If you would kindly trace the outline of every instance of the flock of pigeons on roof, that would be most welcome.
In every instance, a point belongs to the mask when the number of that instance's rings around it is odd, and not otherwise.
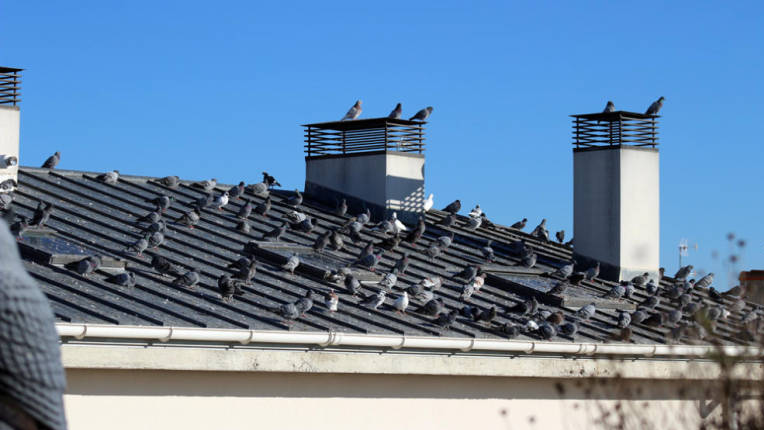
[[[341,121],[354,120],[360,116],[362,112],[362,100],[357,100],[355,104],[351,107]],[[429,106],[420,110],[416,114],[409,118],[409,120],[426,121],[432,112],[433,107]],[[395,119],[400,119],[402,115],[402,107],[401,103],[398,103],[388,116],[388,118]]]
[[[357,244],[362,243],[361,231],[368,231],[381,240],[366,243],[351,264],[331,272],[323,281],[333,285],[322,299],[329,312],[341,312],[338,291],[359,305],[379,310],[389,309],[402,315],[411,310],[428,318],[438,327],[449,328],[459,316],[484,325],[500,336],[512,339],[521,333],[551,340],[559,334],[570,337],[578,331],[580,322],[590,320],[598,312],[594,302],[585,305],[572,314],[542,308],[534,296],[503,309],[479,307],[470,299],[480,293],[487,276],[484,266],[498,260],[490,239],[479,249],[485,263],[468,265],[452,276],[426,276],[417,283],[399,283],[399,277],[406,276],[411,254],[405,251],[389,272],[379,273],[378,264],[385,253],[397,249],[403,241],[431,261],[437,260],[455,239],[454,226],[473,231],[482,228],[497,228],[477,204],[465,217],[457,217],[463,206],[457,199],[435,214],[441,219],[435,224],[443,233],[428,245],[419,247],[419,243],[427,227],[423,215],[414,227],[402,223],[394,213],[387,219],[372,223],[370,210],[350,217],[344,198],[334,210],[335,215],[346,218],[346,222],[319,235],[312,247],[314,253],[343,249],[348,239]],[[741,312],[746,306],[739,286],[721,294],[713,288],[713,273],[696,280],[688,279],[694,267],[686,266],[677,271],[671,288],[660,288],[658,279],[650,279],[648,272],[617,284],[600,298],[612,300],[631,300],[636,287],[648,294],[634,312],[620,311],[618,322],[619,331],[612,334],[612,340],[629,341],[632,325],[670,328],[672,339],[702,339],[732,312]],[[192,184],[205,194],[197,200],[187,204],[189,209],[177,218],[166,220],[165,213],[174,203],[173,198],[165,195],[146,200],[155,209],[135,219],[135,225],[142,230],[142,237],[123,250],[142,258],[145,251],[161,247],[165,242],[165,232],[169,222],[192,229],[200,222],[206,209],[221,210],[233,199],[245,199],[238,213],[238,231],[249,232],[248,219],[253,216],[268,218],[272,203],[270,190],[279,184],[273,176],[263,171],[263,182],[247,185],[243,182],[217,194],[216,178]],[[220,276],[217,282],[221,299],[232,304],[236,296],[244,294],[243,286],[252,287],[258,264],[251,249],[264,241],[278,241],[287,230],[310,233],[319,223],[302,211],[303,195],[296,189],[294,194],[279,198],[278,205],[291,208],[282,215],[281,225],[244,246],[242,257],[228,265],[230,272]],[[557,281],[549,294],[559,296],[584,282],[598,280],[600,264],[578,269],[573,262],[560,261],[557,270],[544,275]],[[172,284],[180,288],[194,289],[200,281],[199,271],[182,269],[154,252],[150,265],[157,273],[174,278]],[[6,220],[13,221],[12,230],[18,239],[26,228],[44,227],[54,209],[53,204],[40,201],[30,220],[20,217],[16,220],[10,204],[3,206]],[[304,297],[292,302],[268,307],[288,324],[304,316],[314,305],[315,293],[309,288]],[[508,254],[518,260],[517,266],[529,269],[536,267],[537,253],[523,238],[509,243]],[[448,281],[461,286],[461,308],[447,309],[438,291]],[[85,277],[94,272],[101,266],[101,257],[96,255],[67,264],[66,268]],[[366,294],[352,267],[381,274],[374,291]],[[136,286],[136,276],[129,269],[111,276],[105,281],[127,287]],[[279,267],[293,276],[301,264],[300,254],[294,253]],[[545,218],[529,233],[534,239],[545,242],[550,241]],[[761,310],[757,307],[741,318],[744,324],[761,321]],[[171,189],[177,188],[181,180],[176,176],[169,176],[156,180],[160,184]],[[119,172],[113,171],[96,176],[102,183],[113,184],[119,180]],[[493,323],[500,313],[515,316],[521,323]],[[57,152],[43,164],[43,168],[54,169],[61,158]],[[522,231],[528,222],[525,218],[510,226],[511,230]],[[745,329],[741,338],[752,341],[758,331]],[[703,289],[715,303],[704,300],[691,291]],[[255,206],[246,193],[265,198]],[[672,307],[668,312],[655,309],[662,302]],[[554,237],[563,245],[565,232],[560,230]],[[562,246],[573,246],[572,240]]]

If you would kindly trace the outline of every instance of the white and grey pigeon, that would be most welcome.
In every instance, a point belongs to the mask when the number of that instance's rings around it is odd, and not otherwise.
[[[625,311],[619,309],[619,313],[617,326],[620,328],[624,328],[630,325],[631,321],[631,314]]]
[[[413,116],[408,120],[411,120],[426,121],[432,112],[433,108],[433,107],[429,106],[419,111]]]
[[[225,192],[216,197],[212,204],[212,207],[216,208],[219,210],[221,210],[228,204],[229,200],[229,193],[230,192],[226,191]]]
[[[612,299],[619,299],[623,297],[626,291],[626,290],[625,286],[621,284],[616,284],[618,285],[613,286],[610,291],[606,293],[602,296],[603,298]]]
[[[433,207],[434,203],[434,194],[430,193],[428,197],[424,200],[423,204],[423,208],[424,212],[427,212]]]
[[[470,211],[468,215],[471,217],[480,217],[483,212],[478,203],[471,211]]]
[[[677,280],[684,280],[691,274],[693,269],[693,265],[689,265],[681,267],[680,268],[676,273],[674,277]]]
[[[361,100],[357,100],[355,104],[350,108],[346,114],[341,120],[341,121],[350,120],[354,120],[358,118],[362,112],[362,102]]]
[[[114,184],[118,182],[119,174],[118,170],[112,170],[114,171],[107,172],[97,176],[97,179],[107,184]]]
[[[615,111],[615,107],[613,102],[612,101],[608,101],[604,110],[603,109],[603,113],[608,113],[613,112]]]
[[[713,282],[714,277],[714,273],[709,273],[709,274],[703,277],[699,280],[695,282],[694,287],[699,288],[703,289],[709,287]]]
[[[395,119],[400,119],[402,114],[402,107],[401,103],[397,103],[396,107],[392,110],[388,117],[388,118]]]
[[[574,314],[579,317],[588,320],[594,316],[596,312],[596,308],[594,303],[591,303],[586,305],[581,308]]]
[[[383,287],[388,290],[390,290],[396,286],[398,278],[398,268],[394,268],[390,273],[385,274],[383,278],[379,281],[379,285]]]
[[[441,287],[442,283],[442,278],[439,276],[432,277],[426,277],[421,280],[420,283],[423,287],[428,289],[432,291],[436,291]]]
[[[325,298],[325,304],[330,312],[335,312],[338,310],[339,296],[335,293],[333,289],[330,289],[328,293]]]
[[[396,234],[407,231],[407,227],[397,218],[397,212],[393,212],[391,221],[393,225],[393,233]]]
[[[379,308],[385,301],[386,297],[386,290],[379,290],[376,294],[367,296],[361,303],[365,305],[370,306],[375,310]]]
[[[194,183],[193,186],[203,189],[206,192],[210,192],[216,187],[217,183],[216,177],[211,179],[202,181]]]
[[[405,291],[395,299],[393,303],[393,306],[397,313],[401,313],[405,314],[405,312],[409,304],[409,299],[408,295],[406,291]]]
[[[481,226],[483,218],[478,216],[479,217],[469,217],[465,226],[463,227],[469,230],[475,230],[479,228]]]
[[[645,113],[645,115],[657,115],[662,107],[663,103],[665,99],[662,95],[660,98],[651,104]]]
[[[293,275],[296,268],[299,266],[300,262],[299,258],[298,258],[297,254],[292,254],[289,258],[286,263],[284,263],[281,267],[283,270],[288,271]]]

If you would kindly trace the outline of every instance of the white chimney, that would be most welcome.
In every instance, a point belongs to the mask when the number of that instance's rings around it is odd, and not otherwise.
[[[358,213],[369,208],[376,219],[387,217],[394,211],[403,222],[414,223],[422,212],[424,196],[424,122],[385,118],[364,119],[312,124],[305,125],[306,171],[305,194],[332,206],[345,198],[352,214]]]
[[[21,69],[0,67],[0,184],[10,179],[18,181],[19,145],[20,119],[20,108],[16,105],[20,102],[19,91],[21,79],[20,73]]]
[[[574,116],[574,134],[576,147],[573,151],[574,170],[574,252],[579,264],[586,266],[597,261],[601,262],[600,278],[612,280],[628,280],[647,271],[654,280],[659,280],[660,215],[659,182],[659,152],[657,148],[657,116],[620,111],[615,112]]]

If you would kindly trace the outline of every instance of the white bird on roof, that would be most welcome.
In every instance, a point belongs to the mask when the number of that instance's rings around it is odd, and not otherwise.
[[[407,231],[407,227],[397,218],[397,212],[393,212],[391,222],[392,220],[394,234],[398,234],[401,232]]]
[[[229,200],[229,195],[228,191],[225,191],[225,192],[218,196],[217,197],[214,201],[212,205],[214,207],[218,209],[218,210],[222,210],[222,208],[228,204]]]
[[[471,211],[470,210],[469,216],[475,218],[480,217],[483,212],[478,203]]]
[[[434,204],[434,194],[430,193],[423,203],[423,206],[424,212],[428,212],[433,206]]]

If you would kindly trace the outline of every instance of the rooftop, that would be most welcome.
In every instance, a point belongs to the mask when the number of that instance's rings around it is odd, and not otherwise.
[[[455,225],[446,229],[436,224],[448,214],[435,209],[426,213],[426,231],[415,247],[402,241],[397,249],[385,252],[375,274],[357,266],[352,269],[361,281],[364,294],[376,293],[381,275],[389,272],[405,251],[412,262],[383,306],[376,310],[360,303],[360,299],[346,293],[342,284],[331,282],[325,275],[352,263],[366,242],[380,243],[390,236],[364,228],[360,235],[363,240],[355,244],[344,234],[345,249],[314,252],[312,246],[320,234],[346,224],[350,215],[337,216],[334,209],[305,198],[298,209],[319,222],[310,233],[288,229],[278,242],[260,242],[261,236],[282,224],[282,216],[294,210],[284,202],[295,193],[271,189],[272,209],[268,218],[253,213],[248,219],[252,231],[245,233],[236,228],[240,221],[236,216],[245,200],[233,199],[222,209],[202,209],[200,223],[193,229],[171,222],[189,210],[191,204],[207,193],[183,180],[175,190],[163,185],[155,178],[120,175],[118,182],[110,185],[97,179],[97,173],[21,167],[14,205],[17,215],[31,216],[40,199],[56,205],[45,229],[26,232],[20,245],[26,267],[49,298],[57,319],[62,322],[123,325],[319,332],[331,331],[358,334],[394,334],[411,336],[503,339],[497,328],[505,323],[524,325],[527,317],[504,311],[534,295],[541,304],[540,309],[562,312],[567,321],[579,321],[579,331],[573,336],[555,335],[553,342],[606,342],[617,332],[618,309],[633,310],[648,296],[641,286],[630,299],[609,300],[601,297],[615,284],[596,279],[568,289],[562,296],[547,293],[560,279],[552,272],[572,260],[572,247],[540,239],[513,228],[485,224],[473,231],[465,227],[469,218],[458,216]],[[412,311],[420,305],[414,299],[405,315],[390,309],[391,297],[426,277],[441,276],[444,284],[434,295],[443,299],[446,310],[461,309],[467,304],[486,310],[495,305],[500,312],[490,325],[460,315],[449,330],[432,323],[434,318]],[[147,200],[164,195],[175,198],[163,218],[167,221],[166,242],[154,250],[147,250],[142,257],[124,250],[142,236],[142,228],[135,221],[155,209]],[[221,299],[217,285],[220,275],[233,273],[226,267],[244,255],[244,248],[259,261],[252,285],[243,287],[244,294],[229,302]],[[185,270],[198,270],[201,279],[195,290],[176,285],[150,267],[152,254],[159,254]],[[467,266],[478,264],[488,273],[485,286],[466,303],[459,298],[464,283],[453,276]],[[299,300],[309,289],[317,293],[314,308],[291,324],[287,324],[271,307]],[[750,303],[719,322],[716,334],[723,343],[740,344],[741,318],[754,308]],[[666,344],[672,326],[652,327],[634,323],[630,342],[645,344]],[[86,277],[66,268],[64,264],[92,254],[105,256],[101,269]],[[521,265],[512,243],[521,239],[538,254],[537,264],[530,269]],[[433,260],[422,251],[447,232],[455,232],[454,243]],[[124,287],[106,281],[109,276],[127,270],[136,274],[136,286]],[[669,312],[677,306],[664,296],[674,280],[664,277],[658,312]],[[339,295],[339,312],[328,312],[322,298],[332,287]],[[583,304],[597,302],[596,315],[587,322],[573,315]],[[293,276],[279,268],[294,251],[303,260]],[[715,304],[719,301],[729,306],[735,297],[710,298],[706,289],[695,288],[691,295]],[[497,260],[487,265],[480,251],[492,239]],[[247,192],[244,197],[258,205],[265,197]],[[540,339],[535,331],[521,333],[517,339]],[[231,187],[217,184],[215,195]],[[681,343],[697,342],[683,336]]]

